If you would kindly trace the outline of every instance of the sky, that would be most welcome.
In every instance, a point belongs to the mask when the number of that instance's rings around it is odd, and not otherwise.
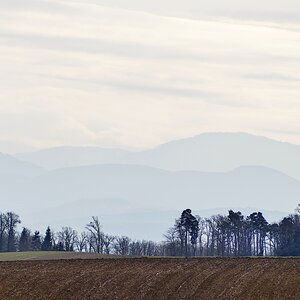
[[[182,1],[176,0],[48,0],[0,0],[0,152],[13,153],[64,145],[83,146],[118,147],[126,149],[146,149],[167,141],[195,135],[205,132],[226,131],[243,131],[293,143],[300,144],[300,2],[292,0],[255,0],[248,3],[238,0],[211,1],[193,0]]]

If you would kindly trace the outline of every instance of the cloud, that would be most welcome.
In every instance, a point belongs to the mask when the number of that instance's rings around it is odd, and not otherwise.
[[[264,130],[264,131],[274,133],[278,133],[284,135],[300,136],[300,129],[296,130],[285,130],[273,128],[267,128],[265,129]]]
[[[95,5],[102,5],[118,7],[133,10],[150,12],[163,15],[176,16],[188,18],[202,19],[204,17],[213,17],[245,19],[251,20],[270,21],[300,22],[300,5],[298,0],[286,0],[284,3],[280,0],[263,0],[265,1],[254,0],[250,2],[235,0],[225,0],[221,1],[217,0],[206,1],[192,0],[180,1],[182,0],[154,0],[150,1],[144,0],[88,0],[85,2]],[[82,3],[82,0],[66,0],[70,3],[74,2]]]
[[[277,135],[282,139],[285,130],[297,130],[296,124],[300,111],[298,80],[300,60],[300,26],[283,21],[270,23],[261,16],[260,22],[236,19],[224,20],[229,12],[241,11],[241,4],[231,0],[225,3],[193,1],[187,3],[180,1],[143,1],[58,1],[21,1],[0,1],[0,116],[0,141],[8,141],[10,149],[22,146],[16,141],[22,141],[25,147],[45,147],[65,144],[78,145],[116,146],[142,148],[180,137],[199,134],[204,131],[248,131],[259,134],[265,133],[264,128],[272,127],[282,129]],[[249,14],[259,8],[266,12],[267,5],[256,1]],[[272,7],[272,12],[281,14],[277,1]],[[287,9],[283,9],[282,16],[291,12]],[[197,14],[202,7],[204,15]]]
[[[266,73],[258,74],[252,73],[254,74],[248,74],[244,76],[243,77],[247,79],[261,80],[264,81],[284,81],[294,83],[294,82],[298,82],[300,81],[300,77],[284,75],[285,74],[275,73]]]

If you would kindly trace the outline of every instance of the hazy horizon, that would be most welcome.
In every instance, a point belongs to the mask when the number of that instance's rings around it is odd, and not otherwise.
[[[21,154],[40,152],[40,151],[63,148],[83,148],[81,149],[91,148],[109,150],[119,150],[131,152],[141,152],[154,149],[167,144],[179,141],[182,141],[199,137],[209,135],[233,135],[238,134],[255,137],[262,138],[272,141],[280,143],[289,144],[295,146],[300,146],[300,144],[295,143],[262,135],[254,134],[248,132],[230,131],[210,131],[204,132],[195,135],[189,136],[183,136],[172,140],[168,139],[157,144],[152,145],[147,147],[134,147],[116,146],[112,147],[105,145],[94,145],[84,144],[80,145],[68,144],[61,144],[53,146],[48,147],[36,148],[31,147],[26,149],[25,151],[16,151],[8,152],[2,151],[0,146],[0,154],[5,154],[13,156],[17,155],[23,155]]]
[[[206,132],[201,132],[198,134],[178,137],[174,139],[167,139],[156,144],[146,147],[135,147],[117,146],[111,147],[104,144],[95,145],[85,144],[80,145],[72,144],[59,144],[54,146],[37,148],[32,147],[28,148],[24,151],[18,151],[6,152],[2,151],[0,146],[0,153],[14,156],[14,155],[33,152],[37,152],[45,150],[60,148],[98,148],[112,150],[116,149],[116,150],[120,149],[120,150],[136,152],[154,149],[165,144],[183,140],[195,138],[199,136],[208,135],[229,134],[237,134],[248,135],[256,137],[260,137],[272,140],[281,143],[286,143],[294,145],[300,146],[300,144],[298,144],[278,139],[262,135],[259,135],[248,132],[234,131],[208,131]]]

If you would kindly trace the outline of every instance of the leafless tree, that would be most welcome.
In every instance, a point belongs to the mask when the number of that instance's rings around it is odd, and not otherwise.
[[[166,240],[165,250],[167,256],[176,256],[181,255],[182,247],[181,247],[183,243],[178,238],[178,228],[175,224],[175,226],[171,227],[164,236]],[[183,242],[183,237],[182,240]]]
[[[124,256],[129,254],[129,252],[130,238],[123,236],[121,237],[117,237],[114,242],[114,249],[116,254]]]
[[[77,251],[80,252],[88,252],[88,233],[84,231],[78,235],[76,240],[75,242]]]
[[[7,233],[7,251],[10,252],[16,251],[16,228],[17,224],[21,223],[19,216],[13,212],[7,212],[5,216],[7,227],[6,225]]]
[[[7,219],[5,214],[4,213],[0,213],[0,252],[5,251],[6,251],[5,246],[6,235],[7,223]]]
[[[62,244],[65,251],[69,252],[74,250],[74,245],[77,239],[77,232],[70,227],[63,227],[61,231],[59,232],[58,233],[58,239],[61,244]]]
[[[114,242],[115,238],[114,236],[109,235],[105,234],[103,237],[103,241],[104,249],[105,254],[110,254],[113,242]]]
[[[95,252],[99,253],[103,253],[103,245],[104,247],[103,241],[103,237],[102,228],[99,220],[98,217],[93,216],[92,219],[92,220],[88,225],[87,223],[86,229],[89,231],[90,235],[90,242],[91,246],[95,249]]]

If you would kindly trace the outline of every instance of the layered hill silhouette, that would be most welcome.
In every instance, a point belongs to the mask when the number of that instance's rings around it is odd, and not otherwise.
[[[4,154],[0,153],[0,176],[4,178],[5,176],[18,177],[22,177],[26,178],[35,177],[42,174],[44,172],[43,168],[42,168],[31,163],[22,161],[15,158],[9,155]]]
[[[98,215],[103,221],[108,232],[117,232],[121,227],[125,234],[134,235],[134,230],[144,232],[151,232],[153,239],[165,232],[167,226],[171,225],[177,214],[172,217],[164,218],[163,213],[171,210],[180,212],[183,208],[188,207],[199,210],[223,207],[253,207],[258,209],[279,211],[286,212],[293,211],[300,197],[300,183],[296,180],[272,169],[261,167],[242,167],[226,173],[212,173],[193,171],[172,172],[148,167],[127,165],[99,165],[93,166],[67,168],[47,172],[34,178],[10,182],[0,185],[0,192],[2,196],[2,210],[13,209],[23,216],[24,223],[33,228],[43,228],[49,224],[54,224],[59,228],[64,225],[79,226],[83,227],[92,215]]]
[[[147,209],[160,209],[164,210],[172,208],[180,209],[184,206],[187,206],[204,209],[223,206],[242,207],[252,206],[267,209],[290,211],[294,208],[300,198],[300,182],[275,170],[263,167],[242,167],[227,173],[212,173],[193,171],[172,172],[148,167],[128,165],[100,165],[61,169],[46,173],[27,182],[23,195],[28,197],[32,203],[37,205],[43,203],[54,205],[60,205],[64,203],[71,203],[77,200],[88,201],[92,199],[121,199],[126,202],[125,206],[140,207]]]
[[[63,147],[43,150],[38,152],[19,154],[17,158],[39,165],[45,168],[52,169],[77,166],[100,164],[128,164],[141,165],[173,171],[188,170],[192,170],[208,172],[227,172],[239,167],[252,165],[263,166],[275,169],[299,180],[300,180],[300,146],[273,140],[264,137],[256,136],[244,133],[206,133],[191,138],[183,139],[167,143],[146,151],[136,152],[131,152],[115,149]]]
[[[0,155],[0,177],[1,211],[14,210],[22,216],[25,224],[32,228],[42,229],[49,224],[56,224],[58,230],[63,225],[79,226],[83,227],[92,215],[98,215],[105,225],[107,231],[116,234],[122,226],[124,234],[133,235],[134,230],[137,235],[147,237],[146,232],[152,232],[154,240],[171,225],[178,213],[188,207],[201,214],[205,209],[226,214],[226,208],[239,208],[248,212],[249,208],[264,210],[273,221],[277,220],[288,212],[292,212],[300,200],[300,166],[300,146],[274,141],[266,138],[240,133],[216,133],[204,134],[191,138],[171,142],[147,151],[132,152],[115,149],[83,148],[64,147],[17,155],[17,159],[7,155]]]

